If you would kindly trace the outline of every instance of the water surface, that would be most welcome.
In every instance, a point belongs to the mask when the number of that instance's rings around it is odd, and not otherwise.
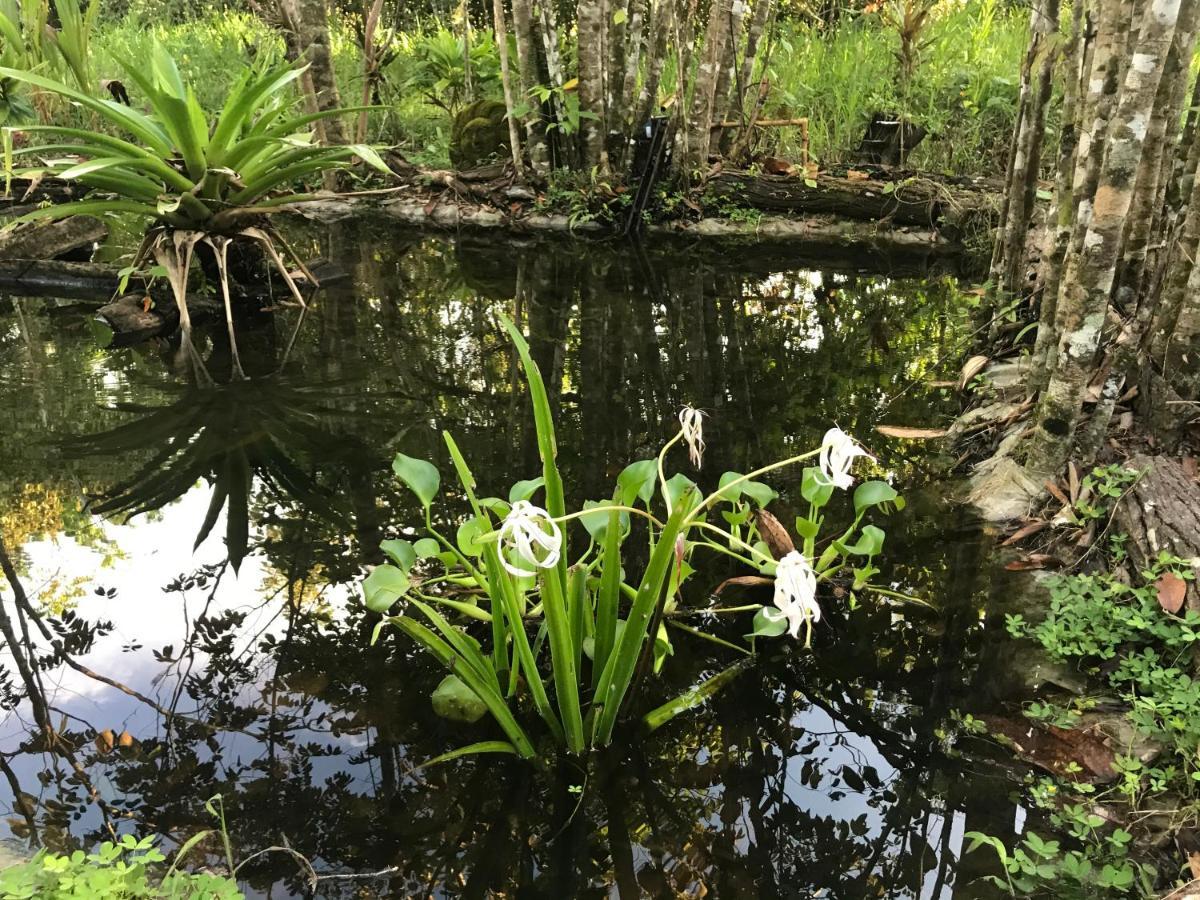
[[[60,664],[41,674],[54,723],[76,747],[71,759],[34,738],[29,703],[9,663],[0,686],[0,756],[6,764],[1,835],[62,848],[103,838],[105,825],[180,841],[213,823],[204,801],[220,793],[239,859],[278,844],[296,849],[322,874],[383,872],[378,878],[320,881],[318,896],[721,897],[980,897],[983,857],[963,856],[965,831],[1010,835],[1023,821],[1014,778],[986,749],[961,736],[953,711],[981,711],[997,700],[1001,623],[987,613],[1002,586],[969,513],[942,497],[945,462],[928,449],[878,437],[875,423],[941,424],[958,412],[952,392],[931,385],[961,353],[971,311],[949,275],[915,269],[862,273],[847,261],[802,262],[780,253],[592,244],[504,244],[422,237],[364,223],[306,235],[307,247],[347,273],[326,286],[306,315],[287,306],[240,323],[239,346],[250,381],[230,381],[230,351],[221,327],[201,327],[199,340],[216,386],[198,386],[176,348],[162,341],[112,352],[96,349],[85,303],[0,297],[0,526],[35,603],[81,664],[130,688],[140,699]],[[625,463],[654,454],[685,402],[707,411],[703,483],[813,447],[832,422],[861,437],[911,504],[888,523],[886,583],[929,600],[932,609],[830,599],[811,651],[778,641],[712,703],[645,738],[636,734],[590,768],[473,759],[413,772],[421,762],[487,733],[434,717],[427,696],[444,674],[399,636],[372,647],[356,584],[384,538],[413,533],[419,510],[389,472],[396,451],[436,460],[448,478],[441,429],[455,433],[485,493],[504,494],[513,481],[539,472],[527,399],[495,314],[502,310],[524,326],[557,403],[561,459],[572,501],[605,497]],[[659,702],[735,660],[728,650],[676,634],[676,654],[643,702]],[[304,875],[289,856],[272,852],[242,870],[247,888],[263,897],[305,896]],[[795,474],[772,478],[784,522],[799,494]],[[748,623],[722,620],[711,625],[735,641]],[[696,602],[729,573],[697,577]],[[104,730],[129,735],[128,747],[107,748]]]

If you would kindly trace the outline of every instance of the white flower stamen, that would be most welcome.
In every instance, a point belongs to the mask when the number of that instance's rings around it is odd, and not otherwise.
[[[697,469],[701,468],[705,444],[703,437],[703,413],[689,405],[684,407],[679,414],[679,418],[683,439],[687,445],[690,460]]]
[[[787,619],[789,624],[788,631],[793,638],[798,637],[801,626],[819,621],[822,612],[816,600],[817,576],[808,559],[798,551],[791,551],[777,563],[775,580],[774,605]]]
[[[500,562],[508,572],[517,577],[533,577],[537,568],[548,569],[557,565],[562,547],[562,531],[546,511],[525,500],[515,501],[500,527],[498,537],[501,548]],[[532,566],[531,570],[524,569],[511,563],[505,550],[514,550],[517,557]]]
[[[850,473],[850,469],[855,458],[860,456],[875,460],[872,456],[855,443],[853,439],[839,428],[835,426],[827,431],[823,439],[818,463],[827,482],[839,488],[846,489],[852,486],[854,480]]]

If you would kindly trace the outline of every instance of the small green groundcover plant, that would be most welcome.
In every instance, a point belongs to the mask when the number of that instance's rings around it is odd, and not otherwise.
[[[868,454],[838,428],[829,429],[821,446],[745,474],[725,472],[716,491],[705,495],[684,473],[666,474],[669,450],[686,447],[692,466],[700,467],[704,450],[703,414],[689,407],[679,414],[679,427],[654,459],[636,460],[620,473],[610,498],[567,512],[548,395],[522,333],[506,318],[502,321],[523,363],[533,406],[542,476],[513,484],[505,499],[478,495],[475,479],[451,435],[443,435],[470,512],[451,537],[436,528],[431,511],[442,482],[433,463],[398,454],[393,469],[424,506],[426,538],[386,541],[381,546],[393,562],[374,568],[364,582],[365,605],[383,615],[372,640],[391,625],[422,646],[451,670],[433,696],[435,709],[450,717],[473,722],[490,713],[507,739],[479,742],[436,759],[486,752],[538,756],[529,721],[540,721],[553,744],[576,755],[608,744],[639,679],[659,670],[672,652],[668,625],[750,655],[757,640],[804,634],[806,645],[819,618],[818,588],[836,580],[847,588],[852,602],[862,589],[893,593],[870,585],[886,535],[863,519],[872,508],[898,509],[904,501],[886,481],[865,481],[853,493],[855,515],[848,529],[822,540],[823,510],[837,490],[852,487],[851,463]],[[678,622],[681,585],[695,573],[700,551],[732,557],[754,573],[736,581],[774,585],[774,602],[708,610],[747,615],[749,649]],[[801,490],[808,512],[796,519],[799,549],[775,518],[760,511],[777,495],[759,476],[806,461],[817,463],[804,469]],[[644,716],[643,724],[651,728],[702,702],[739,670],[735,667]],[[471,631],[491,640],[487,648]]]
[[[103,842],[92,854],[77,850],[69,855],[60,855],[41,850],[29,861],[0,870],[0,900],[139,900],[146,897],[155,900],[241,900],[245,897],[233,880],[208,873],[182,873],[172,868],[160,879],[155,877],[156,867],[166,859],[154,846],[154,838],[125,835],[116,842]]]

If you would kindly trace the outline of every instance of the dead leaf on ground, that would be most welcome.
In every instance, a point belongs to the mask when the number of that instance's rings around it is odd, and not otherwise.
[[[1180,463],[1186,475],[1194,481],[1200,473],[1200,468],[1195,457],[1189,456],[1185,456],[1180,459]]]
[[[720,595],[727,587],[736,586],[743,586],[747,587],[752,586],[773,585],[775,580],[762,576],[745,575],[747,576],[738,576],[727,579],[717,586],[712,593],[716,596]]]
[[[1032,553],[1022,558],[1014,560],[1005,565],[1005,569],[1009,571],[1029,571],[1050,568],[1060,568],[1063,564],[1062,560],[1052,555],[1037,553]]]
[[[1077,469],[1073,461],[1068,463],[1068,475],[1069,495],[1073,504],[1078,502],[1080,486],[1080,480]]]
[[[795,550],[794,542],[784,526],[773,514],[764,509],[760,509],[756,515],[756,522],[760,534],[774,559],[779,560],[789,553]]]
[[[1011,546],[1040,531],[1047,527],[1050,523],[1045,520],[1038,520],[1029,523],[1019,529],[1002,542],[999,546]]]
[[[795,173],[795,169],[789,161],[774,157],[767,157],[760,162],[763,173],[769,175],[791,175]]]
[[[978,717],[987,727],[990,733],[1014,750],[1020,757],[1031,764],[1064,778],[1094,783],[1110,781],[1118,775],[1114,765],[1115,754],[1100,738],[1083,729],[1064,729],[1051,725],[1040,725],[1026,720],[993,715],[983,715]]]
[[[958,385],[959,390],[963,390],[975,376],[982,372],[990,360],[989,357],[982,355],[977,355],[969,358],[963,366],[959,376]]]
[[[921,440],[945,437],[949,430],[942,428],[925,428],[901,426],[877,425],[874,429],[882,435],[895,438]]]
[[[1049,480],[1045,480],[1044,485],[1048,492],[1058,500],[1065,506],[1069,507],[1072,505],[1071,501],[1068,497],[1056,483]]]
[[[846,179],[850,181],[860,181],[869,180],[870,175],[866,172],[851,169],[846,172]]]
[[[1183,579],[1171,572],[1166,572],[1156,581],[1157,598],[1161,608],[1165,611],[1173,615],[1177,614],[1182,608],[1186,596],[1187,584]]]
[[[1200,880],[1200,852],[1192,852],[1188,854],[1187,858],[1189,869],[1193,878]]]

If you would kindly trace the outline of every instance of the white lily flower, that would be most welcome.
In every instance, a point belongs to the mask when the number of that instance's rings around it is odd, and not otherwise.
[[[835,426],[827,431],[823,439],[819,459],[820,468],[828,482],[839,488],[846,489],[853,485],[853,478],[850,474],[850,469],[854,459],[860,456],[874,459],[870,454],[855,443],[853,439],[839,428]]]
[[[787,553],[776,565],[774,605],[788,620],[791,637],[798,637],[800,627],[805,624],[819,621],[822,612],[816,600],[817,574],[808,560],[799,550]]]
[[[702,412],[688,405],[679,412],[679,420],[684,440],[688,448],[690,461],[698,470],[701,466],[705,443],[703,437]]]
[[[562,547],[562,531],[546,511],[525,500],[515,501],[500,527],[498,537],[501,546],[500,561],[507,571],[517,577],[530,577],[536,575],[536,568],[549,569],[558,563]],[[533,569],[527,570],[512,564],[504,551],[509,548],[514,549],[519,559],[531,565]]]

